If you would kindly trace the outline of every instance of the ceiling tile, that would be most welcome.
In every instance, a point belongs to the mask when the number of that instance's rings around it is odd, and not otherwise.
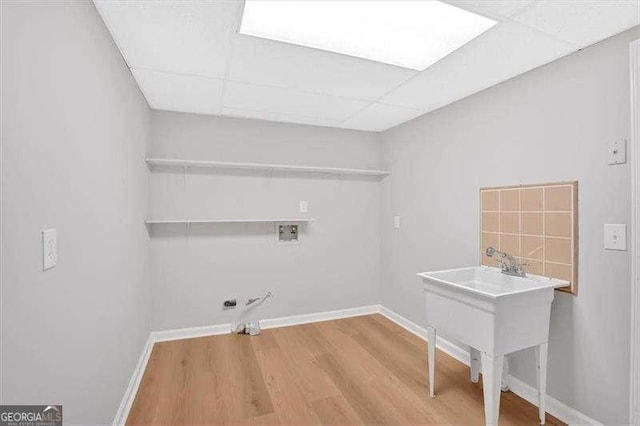
[[[354,129],[376,131],[383,131],[401,123],[405,122],[422,115],[421,110],[375,103],[364,109],[340,124],[339,126]]]
[[[640,24],[640,2],[633,0],[444,0],[451,4],[502,22],[421,73],[411,70],[320,50],[237,34],[243,1],[220,0],[212,1],[128,1],[94,0],[96,6],[152,108],[204,114],[221,114],[295,123],[374,130],[383,130],[448,104],[561,57],[581,48]]]
[[[540,0],[513,19],[519,22],[564,40],[576,44],[580,47],[585,47],[640,24],[640,1],[636,0],[573,0],[569,1],[557,0]]]
[[[233,56],[230,66],[229,79],[236,81],[287,88],[330,95],[368,100],[375,100],[408,79],[417,74],[417,71],[306,47],[248,36],[237,35]]]
[[[212,2],[186,1],[128,1],[94,0],[96,6],[129,66],[177,73],[198,75],[221,78],[224,76],[233,38],[241,16],[241,2],[223,1]]]
[[[132,72],[150,107],[154,109],[205,114],[218,114],[220,110],[223,82],[222,80],[191,76],[187,76],[133,68]]]
[[[443,0],[445,2],[463,9],[497,20],[502,20],[511,17],[520,12],[535,1],[533,0]]]
[[[233,82],[228,81],[226,85],[223,107],[245,110],[268,112],[280,115],[299,115],[319,119],[336,121],[345,119],[368,104],[367,102],[344,98],[301,92],[293,90],[248,84]]]
[[[422,109],[426,112],[433,110],[513,77],[577,50],[577,47],[546,35],[536,30],[512,22],[505,22],[498,25],[483,35],[428,69],[380,101],[385,103]]]
[[[297,115],[281,114],[259,111],[247,110],[223,107],[222,111],[222,115],[226,116],[256,119],[262,120],[301,124],[310,125],[335,127],[336,121],[312,117],[308,117]]]

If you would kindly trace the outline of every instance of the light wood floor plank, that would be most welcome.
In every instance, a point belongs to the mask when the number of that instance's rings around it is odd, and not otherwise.
[[[429,398],[427,389],[426,342],[378,314],[366,316],[267,330],[261,336],[223,335],[159,343],[154,347],[126,424],[235,425],[257,425],[448,424],[483,425],[483,408],[482,384],[470,383],[469,368],[442,352],[437,352],[436,398]],[[500,425],[537,425],[537,408],[510,392],[501,394]],[[563,424],[548,414],[547,425]]]
[[[332,396],[339,395],[340,391],[321,369],[314,353],[317,352],[301,343],[301,335],[306,334],[308,329],[299,327],[288,327],[274,331],[275,339],[281,349],[281,355],[290,369],[300,391],[307,400],[312,401],[326,398]]]
[[[312,409],[318,420],[318,423],[324,425],[359,425],[364,424],[362,420],[353,408],[341,394],[337,396],[333,396],[318,400],[312,402]]]
[[[283,423],[295,425],[307,425],[315,423],[315,419],[312,413],[310,403],[303,395],[296,381],[293,370],[289,368],[289,365],[283,355],[281,350],[267,350],[257,354],[258,361],[266,382],[267,387],[272,399],[274,408],[279,418]]]

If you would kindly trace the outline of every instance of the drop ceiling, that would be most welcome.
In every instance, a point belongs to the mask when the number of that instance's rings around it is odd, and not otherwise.
[[[405,68],[317,49],[240,34],[243,1],[128,1],[94,0],[98,10],[152,109],[238,117],[371,131],[383,131],[547,63],[640,24],[640,1],[633,0],[447,0],[449,4],[495,20],[497,24],[457,50],[422,71]]]

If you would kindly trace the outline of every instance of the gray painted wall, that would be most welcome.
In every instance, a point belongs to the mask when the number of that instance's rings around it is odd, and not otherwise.
[[[370,305],[379,303],[380,273],[380,185],[378,179],[274,172],[269,178],[266,172],[191,170],[186,179],[181,168],[163,168],[151,173],[151,216],[155,218],[231,218],[312,217],[318,220],[302,228],[300,245],[275,246],[274,224],[192,225],[188,238],[185,225],[152,226],[151,248],[153,295],[153,329],[159,330],[227,323],[242,318],[264,319]],[[153,111],[149,156],[154,157],[358,168],[381,168],[381,147],[379,134],[250,120]],[[275,291],[275,296],[263,305],[247,311],[243,304],[247,298],[261,296],[269,290]],[[240,306],[234,310],[222,310],[223,299],[237,297]],[[308,201],[308,214],[299,213],[300,200]]]
[[[148,235],[143,223],[148,205],[147,169],[143,161],[149,125],[149,109],[91,2],[4,2],[2,6],[2,216],[1,319],[2,325],[1,374],[1,404],[64,404],[65,424],[111,423],[150,329],[150,309]],[[53,269],[42,272],[41,229],[58,228],[58,265]]]
[[[423,300],[416,272],[478,264],[478,191],[479,187],[573,180],[579,180],[580,274],[578,297],[557,292],[553,306],[550,340],[548,394],[608,425],[628,421],[628,405],[630,313],[630,253],[603,250],[603,223],[630,223],[630,165],[610,166],[606,164],[607,143],[613,139],[630,139],[629,42],[640,37],[640,31],[637,27],[620,35],[383,133],[385,163],[393,174],[383,182],[383,255],[382,304],[418,323],[423,323]],[[533,350],[525,350],[511,357],[512,374],[535,385]],[[402,229],[393,229],[391,219],[394,214],[402,215]]]
[[[628,41],[640,37],[638,28],[382,134],[175,113],[150,112],[91,3],[2,3],[2,354],[1,403],[63,403],[67,423],[106,423],[112,419],[150,329],[165,329],[225,323],[243,316],[269,318],[381,303],[417,323],[423,322],[423,305],[417,271],[477,263],[478,188],[482,186],[568,180],[580,180],[580,284],[578,297],[558,293],[553,310],[549,367],[549,394],[606,424],[627,421],[629,360],[629,254],[602,250],[602,224],[630,222],[629,166],[606,166],[605,155],[608,140],[629,137]],[[161,169],[149,174],[142,158],[149,156],[345,167],[380,168],[385,162],[394,174],[383,180],[273,173],[196,171],[185,176],[180,169]],[[269,225],[193,226],[188,239],[183,226],[144,228],[145,217],[232,217],[299,216],[298,201],[309,201],[309,214],[318,220],[303,229],[300,246],[274,246],[274,228]],[[51,271],[41,272],[40,230],[52,227],[59,231],[59,264]],[[274,289],[276,297],[254,311],[222,311],[222,299],[235,296],[241,301]],[[533,353],[524,351],[512,357],[512,373],[533,385]],[[402,229],[392,229],[392,215],[402,215]]]

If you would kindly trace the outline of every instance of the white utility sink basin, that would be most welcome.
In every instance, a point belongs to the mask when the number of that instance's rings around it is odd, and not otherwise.
[[[498,425],[501,380],[504,355],[529,347],[535,347],[538,360],[538,376],[539,410],[541,425],[545,420],[546,367],[551,302],[554,297],[554,289],[570,285],[565,281],[537,276],[520,277],[503,274],[501,269],[481,266],[440,271],[419,273],[424,283],[429,351],[428,355],[430,394],[434,397],[435,355],[435,341],[437,333],[469,345],[471,362],[471,380],[477,383],[481,364],[482,368],[486,424]]]

